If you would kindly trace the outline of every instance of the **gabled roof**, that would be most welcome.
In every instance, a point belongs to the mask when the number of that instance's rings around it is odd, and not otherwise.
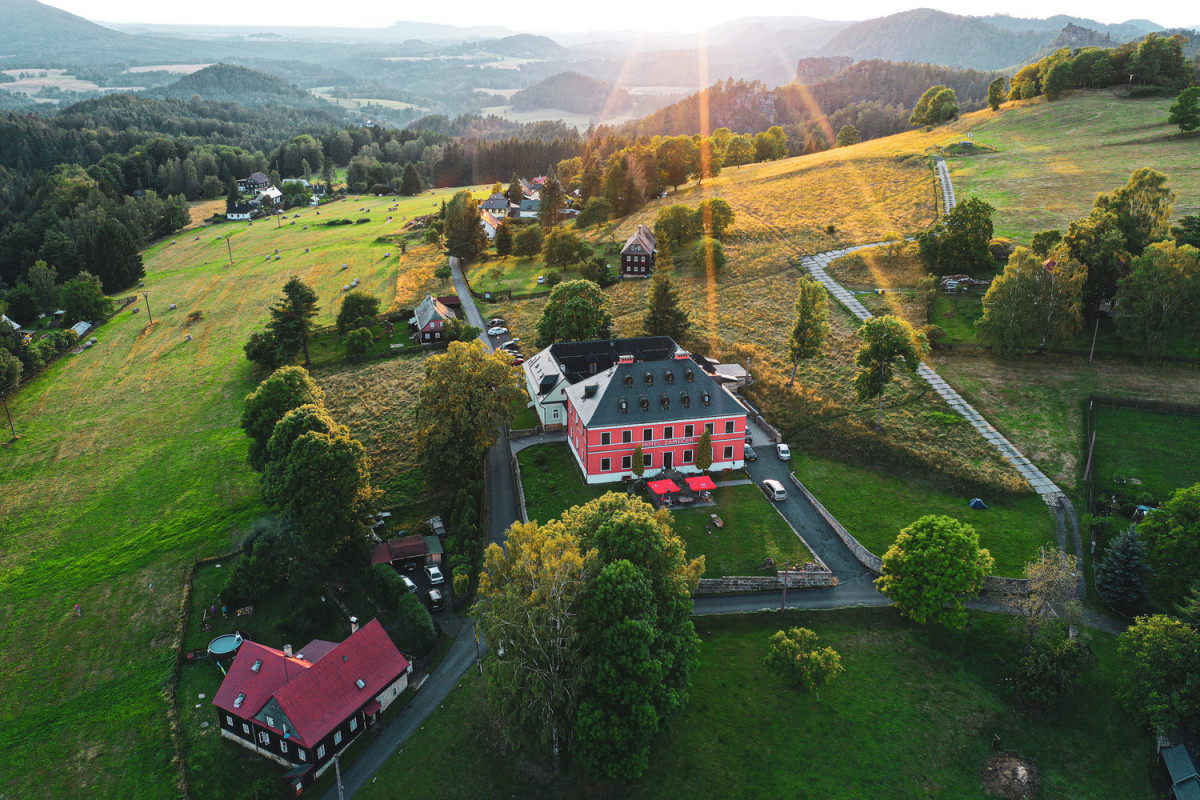
[[[252,213],[256,207],[248,203],[242,203],[234,206],[228,213],[233,214],[245,214]]]
[[[275,692],[293,678],[312,666],[312,662],[285,656],[283,652],[245,639],[212,703],[217,707],[248,720],[259,712]],[[237,703],[238,696],[243,696],[241,704]],[[255,663],[259,663],[258,671],[253,669]]]
[[[399,651],[378,621],[374,619],[274,693],[274,698],[295,727],[296,737],[308,745],[314,745],[360,708],[365,705],[408,670],[409,662]]]
[[[637,230],[628,238],[621,251],[623,256],[627,252],[643,252],[650,255],[656,251],[656,239],[652,230],[643,224],[639,224]]]
[[[599,374],[579,381],[565,390],[568,400],[586,427],[632,426],[745,415],[745,409],[689,358],[678,360],[618,364]]]
[[[250,183],[269,183],[270,180],[267,175],[261,172],[254,172],[245,180]]]
[[[1174,795],[1177,800],[1194,800],[1200,797],[1200,773],[1194,760],[1188,751],[1185,744],[1163,749],[1161,754],[1172,784]]]
[[[434,320],[447,320],[453,318],[453,314],[444,304],[427,294],[426,298],[422,300],[414,312],[418,328],[423,331]]]
[[[282,191],[273,186],[268,186],[259,190],[257,194],[259,198],[266,196],[275,199],[282,197]]]
[[[494,229],[492,230],[498,229],[500,225],[500,221],[492,214],[485,210],[481,210],[481,220],[488,225]]]
[[[509,205],[509,201],[506,195],[500,191],[492,195],[480,204],[480,209],[488,211],[500,211],[507,212]]]
[[[306,658],[284,656],[283,652],[248,640],[244,642],[213,700],[215,706],[244,719],[256,718],[264,726],[268,715],[277,723],[272,727],[282,733],[284,723],[290,738],[313,747],[342,722],[373,699],[408,669],[410,663],[398,650],[377,620],[373,620],[339,644],[320,640],[311,641],[301,652]],[[235,705],[240,695],[243,702]]]
[[[376,565],[391,562],[396,560],[414,558],[423,556],[430,552],[425,537],[414,535],[391,539],[373,547],[372,564]]]

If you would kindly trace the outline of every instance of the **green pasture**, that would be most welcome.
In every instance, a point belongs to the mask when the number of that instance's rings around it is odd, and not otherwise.
[[[412,736],[359,795],[366,800],[402,796],[416,800],[445,800],[512,795],[527,798],[698,798],[813,797],[852,800],[868,797],[986,800],[980,776],[996,735],[1002,748],[1030,761],[1041,774],[1042,797],[1082,800],[1116,797],[1145,800],[1159,796],[1152,736],[1117,703],[1116,639],[1097,632],[1086,633],[1098,660],[1058,706],[1043,712],[1025,710],[1014,702],[1009,681],[1022,644],[1010,618],[973,612],[967,630],[956,632],[906,623],[891,608],[696,618],[702,644],[688,704],[654,743],[645,775],[628,785],[594,785],[579,779],[569,767],[556,776],[547,753],[533,755],[504,749],[475,671],[469,673],[425,726]],[[778,629],[797,626],[810,628],[839,653],[846,672],[816,698],[787,684],[764,666],[767,639]],[[454,769],[431,768],[438,763],[453,763]]]
[[[1165,173],[1178,196],[1174,209],[1175,218],[1200,211],[1200,172],[1196,168],[1196,138],[1180,136],[1179,127],[1166,122],[1173,98],[1127,99],[1112,91],[1077,91],[1056,102],[1039,102],[1021,107],[1005,106],[999,113],[983,112],[967,117],[973,142],[994,151],[968,156],[951,156],[947,158],[959,200],[975,195],[996,207],[995,234],[1027,244],[1035,232],[1051,229],[1066,231],[1069,223],[1089,214],[1095,195],[1124,185],[1133,171],[1144,166]]]
[[[996,561],[993,573],[1004,576],[1017,576],[1043,545],[1056,545],[1054,519],[1044,502],[1033,492],[1013,498],[983,497],[989,509],[980,511],[970,509],[968,503],[971,497],[949,493],[920,478],[876,471],[794,451],[793,460],[795,475],[849,532],[871,551],[882,556],[894,541],[899,531],[923,516],[930,514],[946,515],[972,525],[979,535],[981,546],[989,550]],[[944,424],[961,424],[949,416]]]
[[[1174,490],[1200,483],[1200,415],[1172,413],[1097,405],[1095,409],[1096,442],[1093,460],[1097,502],[1115,494],[1126,503],[1138,503],[1148,494],[1157,504],[1166,501]]]
[[[183,583],[194,555],[226,551],[265,509],[258,497],[257,479],[245,464],[246,441],[238,425],[242,400],[256,383],[241,348],[250,332],[263,326],[284,282],[294,274],[313,285],[320,299],[319,324],[332,323],[343,285],[353,276],[386,307],[424,294],[424,283],[409,283],[409,272],[430,273],[440,255],[411,247],[406,257],[376,239],[398,233],[400,216],[432,212],[452,189],[414,198],[353,198],[299,213],[298,219],[230,223],[183,232],[144,253],[153,327],[143,298],[91,334],[98,344],[78,355],[69,355],[19,391],[9,402],[21,439],[0,449],[0,615],[0,672],[6,683],[0,701],[0,794],[18,797],[177,797],[163,686],[173,666],[175,629]],[[330,218],[370,216],[370,224],[329,227],[313,224]],[[204,318],[188,326],[185,316],[198,309]],[[386,208],[399,204],[390,224]]]

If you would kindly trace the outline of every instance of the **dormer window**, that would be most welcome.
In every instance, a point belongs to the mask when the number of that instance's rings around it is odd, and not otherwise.
[[[623,397],[619,399],[618,405],[619,409],[622,413],[627,413],[628,408],[628,404],[626,399]]]
[[[668,396],[665,393],[660,395],[660,403],[663,410],[669,410],[670,406],[670,401]]]
[[[251,669],[252,672],[257,673],[259,672],[262,666],[262,660],[256,660],[252,666]]]
[[[245,693],[240,693],[237,697],[234,702],[234,708],[240,708],[244,702],[246,697]]]
[[[627,373],[624,378],[624,383],[627,388],[632,387],[634,383],[633,375]]]
[[[690,408],[690,395],[685,392],[682,392],[680,398],[681,403],[684,408]]]
[[[649,403],[648,398],[644,396],[640,396],[640,406],[643,411],[649,411]]]
[[[644,381],[647,386],[652,386],[654,383],[654,378],[651,372],[648,371],[644,373]]]
[[[672,371],[668,370],[664,372],[664,377],[665,383],[669,385],[674,385],[675,377]]]
[[[361,689],[365,688],[365,682],[360,678],[355,681],[356,688]]]
[[[702,403],[706,406],[710,404],[710,396],[706,389],[701,392],[700,398]]]
[[[694,374],[692,370],[689,369],[685,371],[684,375],[686,382],[690,383],[694,382]]]

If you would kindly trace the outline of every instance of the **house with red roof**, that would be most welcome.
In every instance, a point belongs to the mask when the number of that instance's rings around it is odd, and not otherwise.
[[[288,775],[301,789],[320,776],[352,741],[377,722],[381,713],[406,689],[411,666],[376,619],[370,622],[339,644],[316,639],[294,654],[290,644],[279,650],[248,640],[244,641],[212,702],[217,708],[222,736],[292,769]]]

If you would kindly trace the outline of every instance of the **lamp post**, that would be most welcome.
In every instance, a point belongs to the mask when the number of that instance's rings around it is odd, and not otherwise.
[[[780,611],[784,611],[786,604],[786,597],[788,581],[788,576],[790,572],[790,559],[785,561],[785,568],[783,582],[783,590]]]

